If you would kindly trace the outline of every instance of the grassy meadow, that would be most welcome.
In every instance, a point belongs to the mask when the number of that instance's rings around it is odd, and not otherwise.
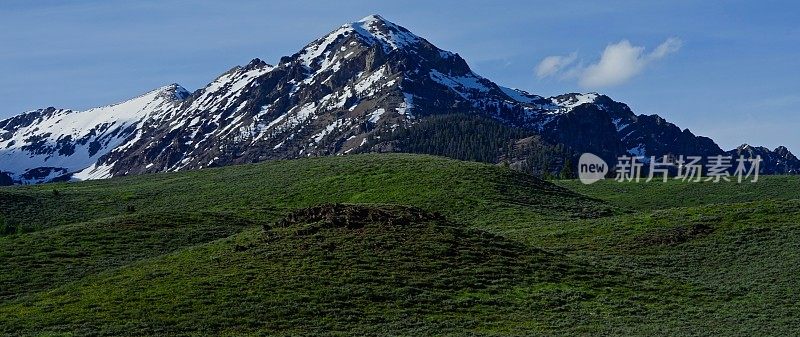
[[[452,335],[506,336],[553,335],[797,335],[800,329],[800,178],[787,176],[762,177],[756,184],[668,183],[631,184],[606,181],[587,186],[574,181],[547,182],[503,167],[423,155],[377,154],[280,161],[185,172],[123,177],[108,180],[0,188],[0,334],[13,336],[228,335],[273,336]]]

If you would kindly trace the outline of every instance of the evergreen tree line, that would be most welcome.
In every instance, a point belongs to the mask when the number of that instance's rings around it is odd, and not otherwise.
[[[552,145],[544,141],[532,131],[506,125],[488,117],[460,114],[429,116],[408,127],[403,127],[390,131],[379,132],[368,140],[367,149],[377,144],[391,144],[391,151],[437,155],[462,160],[508,165],[512,168],[545,178],[572,179],[575,175],[572,165],[575,155],[563,144]]]
[[[409,127],[379,133],[379,137],[372,137],[369,141],[370,147],[378,143],[391,143],[396,151],[403,152],[437,155],[463,160],[493,163],[497,163],[499,158],[509,156],[515,140],[528,136],[531,132],[518,128],[509,127],[489,118],[472,115],[453,114],[455,115],[440,115],[428,117]]]

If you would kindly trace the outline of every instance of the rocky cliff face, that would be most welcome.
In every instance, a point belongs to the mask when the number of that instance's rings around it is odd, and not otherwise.
[[[381,151],[423,152],[491,162],[512,158],[522,162],[535,151],[513,151],[521,144],[541,144],[564,156],[589,151],[610,159],[625,153],[645,156],[671,154],[704,155],[724,153],[713,141],[681,129],[657,116],[635,115],[627,105],[598,94],[568,94],[547,98],[498,85],[474,73],[460,55],[442,50],[402,27],[374,15],[336,29],[272,66],[256,58],[247,65],[235,67],[192,94],[177,85],[167,86],[120,104],[79,112],[51,108],[29,112],[0,122],[0,171],[16,183],[34,183],[63,179],[94,179],[133,174],[194,169],[268,160]]]

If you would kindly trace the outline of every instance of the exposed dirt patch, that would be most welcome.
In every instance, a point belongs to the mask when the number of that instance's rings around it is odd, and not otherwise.
[[[269,230],[273,227],[287,227],[299,224],[318,224],[317,228],[339,228],[358,229],[370,224],[381,224],[389,226],[406,226],[416,223],[423,223],[433,221],[440,222],[448,222],[441,214],[429,212],[415,207],[395,206],[375,206],[340,204],[327,204],[318,206],[297,210],[270,226],[265,225],[264,229]]]
[[[654,233],[649,233],[638,237],[636,241],[639,246],[648,246],[665,245],[672,246],[682,244],[692,240],[704,237],[714,232],[714,228],[708,224],[700,223],[686,225],[660,230]]]

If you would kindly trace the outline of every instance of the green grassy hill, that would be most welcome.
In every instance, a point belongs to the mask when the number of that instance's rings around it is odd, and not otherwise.
[[[639,210],[647,210],[664,209],[678,207],[689,207],[712,204],[727,204],[766,200],[791,200],[800,198],[800,176],[760,176],[756,183],[746,182],[739,183],[733,182],[704,182],[690,183],[677,180],[671,180],[665,183],[660,181],[634,183],[630,182],[620,183],[613,180],[605,180],[586,186],[577,180],[566,180],[554,181],[559,185],[581,194],[601,199],[621,207]]]
[[[168,212],[199,212],[233,214],[251,219],[271,221],[293,209],[334,202],[385,204],[395,203],[413,205],[446,213],[455,220],[486,224],[509,220],[506,214],[516,217],[573,217],[612,212],[612,207],[518,172],[489,165],[421,155],[385,154],[279,161],[176,173],[134,176],[107,180],[0,188],[0,211],[7,221],[23,231],[40,230],[60,225],[134,213],[145,214]]]
[[[789,177],[772,177],[746,198],[732,186],[705,184],[689,187],[674,184],[634,187],[601,184],[596,191],[566,182],[561,187],[500,167],[428,156],[394,154],[349,156],[274,162],[170,174],[147,175],[100,181],[0,188],[0,213],[4,229],[0,242],[0,334],[15,335],[459,335],[742,335],[797,334],[800,318],[797,267],[800,263],[800,204],[786,188],[798,182]],[[674,190],[704,189],[704,200],[685,199]],[[634,191],[643,204],[607,191],[620,188]],[[654,207],[657,194],[674,196],[667,207]]]

